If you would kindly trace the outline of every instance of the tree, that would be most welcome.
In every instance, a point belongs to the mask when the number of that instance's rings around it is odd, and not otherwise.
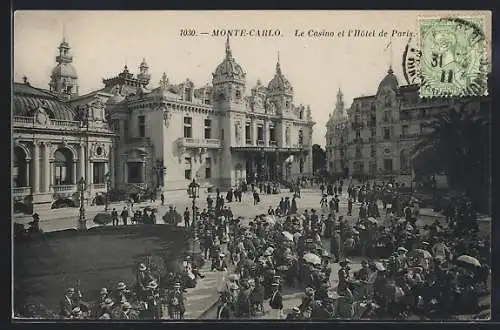
[[[490,181],[489,176],[490,150],[489,146],[490,128],[489,118],[484,114],[473,108],[469,107],[470,102],[466,102],[448,108],[426,125],[432,130],[415,146],[411,154],[416,155],[415,166],[424,171],[426,166],[425,162],[429,162],[427,170],[442,169],[447,176],[449,185],[453,189],[464,192],[472,201],[475,207],[485,210],[488,206]],[[418,161],[419,155],[424,156],[425,161]]]
[[[322,149],[320,145],[316,144],[315,143],[312,147],[313,167],[313,173],[324,170],[326,166],[326,152]]]

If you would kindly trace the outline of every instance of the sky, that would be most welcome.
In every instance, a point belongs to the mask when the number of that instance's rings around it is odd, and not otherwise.
[[[102,79],[116,76],[126,64],[132,73],[137,73],[140,62],[145,58],[150,68],[151,80],[149,87],[156,88],[164,71],[172,84],[180,83],[189,77],[199,87],[211,82],[212,74],[225,55],[225,35],[214,35],[214,30],[245,29],[248,35],[230,37],[233,56],[247,74],[246,95],[259,79],[266,85],[274,75],[278,55],[282,71],[294,88],[294,104],[310,105],[314,122],[313,143],[325,146],[326,122],[335,105],[337,90],[342,89],[346,107],[350,106],[354,97],[374,94],[391,64],[400,84],[406,84],[403,77],[402,54],[412,32],[412,42],[418,42],[418,18],[425,16],[436,17],[454,14],[481,16],[485,17],[487,40],[491,33],[491,15],[487,12],[355,11],[138,11],[17,11],[14,16],[13,75],[17,83],[26,75],[33,86],[48,88],[50,73],[56,63],[57,48],[64,35],[71,47],[74,65],[79,77],[80,95],[103,87]],[[333,37],[310,36],[309,31],[333,33]],[[272,30],[271,36],[255,36],[257,31]],[[346,35],[350,31],[366,31],[367,36]],[[196,36],[181,36],[181,30],[196,31]],[[388,35],[378,35],[384,30]],[[345,30],[344,37],[338,34]]]

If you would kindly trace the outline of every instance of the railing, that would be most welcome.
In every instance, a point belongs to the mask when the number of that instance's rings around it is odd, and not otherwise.
[[[252,145],[252,143],[251,139],[246,139],[245,141],[246,145]]]
[[[14,187],[16,188],[12,188],[12,194],[15,196],[21,196],[30,195],[31,193],[31,187]]]
[[[76,184],[70,184],[68,185],[56,185],[52,186],[53,192],[57,193],[64,192],[69,192],[76,191],[76,187],[77,188]]]
[[[220,139],[207,139],[185,138],[178,138],[178,143],[185,147],[202,148],[219,148],[221,147],[221,143]]]
[[[13,121],[14,125],[19,124],[24,126],[28,125],[32,127],[55,127],[76,128],[80,128],[81,122],[77,121],[63,120],[53,119],[49,119],[46,124],[41,124],[37,123],[33,117],[23,116],[14,116]]]
[[[277,146],[278,145],[277,141],[270,141],[269,145],[270,143],[270,146]]]
[[[95,183],[91,185],[94,187],[92,188],[97,189],[106,189],[106,184],[104,183]]]

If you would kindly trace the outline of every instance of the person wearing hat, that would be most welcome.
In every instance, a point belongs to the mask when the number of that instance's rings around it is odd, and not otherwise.
[[[361,264],[362,268],[356,273],[356,276],[358,280],[366,282],[370,276],[371,272],[369,266],[369,264],[367,260],[362,260]]]
[[[133,320],[138,319],[138,316],[136,312],[132,309],[132,305],[128,302],[127,303],[126,301],[121,304],[119,313],[118,318],[121,320]]]
[[[33,217],[33,222],[32,220],[29,224],[30,226],[28,230],[31,233],[40,233],[42,232],[39,225],[40,218],[38,214],[39,213],[34,213],[32,217]]]
[[[276,315],[276,319],[281,319],[283,306],[283,301],[282,296],[279,289],[280,284],[277,282],[273,282],[272,285],[272,293],[271,297],[269,301],[269,304],[273,311],[275,311]]]
[[[218,271],[227,271],[228,267],[226,262],[224,258],[225,258],[225,254],[223,253],[219,253],[218,258],[214,258],[211,265],[211,271],[217,270]]]
[[[300,309],[296,306],[291,309],[290,313],[287,314],[286,319],[289,320],[299,320],[303,317],[301,317]]]
[[[342,296],[344,292],[348,289],[350,278],[350,266],[349,268],[350,260],[346,259],[341,261],[340,260],[339,264],[341,267],[338,272],[338,281],[337,293]]]
[[[118,226],[119,224],[119,216],[117,210],[116,212],[116,208],[113,208],[111,214],[112,222],[112,226]]]
[[[143,317],[146,319],[156,320],[161,319],[161,307],[157,281],[153,280],[147,284],[146,289],[144,301],[145,301],[147,307],[145,312],[144,310]]]
[[[73,288],[68,288],[63,298],[60,302],[60,313],[61,317],[66,318],[70,318],[72,314],[73,309],[77,307],[78,307],[74,297],[75,295],[75,289]]]
[[[114,304],[113,300],[110,298],[105,298],[104,301],[100,302],[99,306],[98,304],[98,309],[97,314],[100,320],[106,313],[109,317],[111,315]]]
[[[98,301],[99,303],[103,303],[106,299],[110,298],[109,295],[109,290],[108,292],[107,288],[101,288],[100,293],[99,291],[99,296]]]
[[[167,306],[168,314],[170,319],[183,319],[185,311],[185,298],[181,289],[180,281],[174,284],[174,285],[167,298]]]
[[[83,319],[83,313],[80,307],[76,307],[72,309],[71,313],[69,318],[72,319]]]
[[[127,225],[127,221],[129,216],[129,213],[126,206],[125,206],[122,211],[120,215],[120,216],[122,219],[124,225]]]
[[[129,301],[132,297],[132,292],[129,290],[124,282],[119,282],[116,287],[116,289],[113,293],[113,299],[115,303],[121,302],[124,301]]]
[[[401,271],[408,268],[408,264],[407,255],[406,255],[408,251],[406,248],[402,247],[398,247],[397,252],[396,262],[397,264],[397,270],[400,271]]]
[[[144,297],[144,293],[146,292],[146,285],[154,279],[144,263],[139,263],[137,271],[136,280],[136,291],[138,295],[141,299]]]

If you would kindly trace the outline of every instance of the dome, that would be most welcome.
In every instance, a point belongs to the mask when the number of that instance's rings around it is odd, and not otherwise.
[[[236,81],[243,83],[245,82],[245,78],[246,74],[244,72],[242,68],[235,60],[232,55],[231,50],[229,44],[229,37],[226,42],[226,56],[222,62],[217,67],[213,75],[213,84],[224,82],[229,80]]]
[[[285,77],[282,73],[281,70],[279,62],[278,62],[276,66],[276,71],[275,75],[271,81],[269,82],[268,87],[269,92],[281,92],[291,94],[293,93],[293,88],[290,83]]]
[[[394,90],[397,90],[399,86],[399,83],[397,78],[394,74],[392,67],[390,67],[387,74],[380,83],[378,89],[379,92],[383,86],[388,86]]]
[[[76,71],[72,65],[68,63],[59,63],[52,71],[52,76],[59,76],[72,78],[77,79],[77,75]]]

